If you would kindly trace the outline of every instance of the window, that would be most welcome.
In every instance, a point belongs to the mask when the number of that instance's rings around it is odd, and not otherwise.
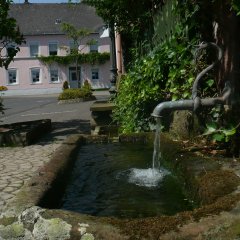
[[[40,69],[38,68],[35,68],[31,69],[31,79],[32,83],[39,83],[40,81]]]
[[[98,43],[95,41],[94,43],[90,44],[90,52],[98,52]]]
[[[17,84],[17,70],[15,69],[9,69],[8,72],[8,84]]]
[[[92,80],[98,80],[99,78],[99,70],[97,69],[92,69]]]
[[[58,69],[54,68],[51,68],[50,71],[50,82],[58,82],[59,80],[59,78]]]
[[[30,55],[31,57],[35,57],[39,55],[39,44],[37,43],[30,43],[29,48],[30,46]]]
[[[49,55],[57,55],[58,51],[58,43],[56,42],[53,42],[49,43],[48,47],[49,45]]]

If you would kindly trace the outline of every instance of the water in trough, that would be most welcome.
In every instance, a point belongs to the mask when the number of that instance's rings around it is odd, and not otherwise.
[[[88,144],[80,148],[70,180],[61,204],[62,209],[98,216],[115,216],[120,218],[157,216],[165,214],[172,215],[178,212],[191,209],[192,206],[183,193],[181,184],[176,177],[157,162],[153,163],[151,159],[158,161],[160,155],[156,153],[157,157],[152,156],[153,151],[152,146],[148,146],[143,144],[117,143],[108,143],[106,144]],[[155,145],[160,145],[159,139],[155,139]]]

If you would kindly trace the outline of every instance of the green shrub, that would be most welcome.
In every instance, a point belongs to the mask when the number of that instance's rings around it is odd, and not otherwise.
[[[180,39],[176,36],[158,46],[146,56],[136,59],[136,60],[131,69],[120,81],[118,94],[116,100],[115,98],[116,107],[113,114],[114,120],[118,122],[121,127],[120,131],[125,133],[128,132],[134,132],[147,131],[151,130],[156,121],[150,116],[155,106],[162,101],[183,99],[187,99],[191,97],[191,90],[194,79],[194,74],[195,66],[193,63],[193,57],[192,52],[194,44],[183,38]]]
[[[64,81],[63,84],[63,90],[65,90],[69,88],[69,86],[68,81]]]
[[[84,88],[72,89],[66,89],[59,95],[58,100],[66,100],[82,98],[84,99],[88,98],[92,96],[92,91],[87,89],[83,87]]]
[[[84,93],[86,96],[87,97],[91,97],[92,95],[92,91],[91,84],[86,80],[85,79],[83,87],[81,88]]]

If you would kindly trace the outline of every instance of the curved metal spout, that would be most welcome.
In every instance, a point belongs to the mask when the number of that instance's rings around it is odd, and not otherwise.
[[[206,48],[210,47],[214,47],[216,49],[217,53],[217,58],[215,62],[214,62],[210,65],[204,69],[199,73],[195,79],[192,90],[192,99],[194,99],[196,98],[198,94],[198,90],[199,86],[200,83],[203,78],[202,77],[208,72],[212,69],[219,63],[222,58],[222,49],[216,44],[211,42],[209,43],[201,43],[195,53],[195,59],[197,56],[199,51]]]
[[[205,74],[210,70],[221,60],[222,56],[222,50],[214,43],[202,43],[197,51],[208,47],[211,46],[215,47],[218,52],[218,56],[216,61],[210,65],[208,67],[198,74],[194,82],[192,92],[192,99],[188,100],[171,101],[163,102],[157,105],[154,110],[152,114],[152,116],[157,117],[162,117],[164,110],[188,110],[195,111],[200,107],[212,107],[218,104],[229,104],[230,100],[231,89],[229,81],[228,83],[227,81],[221,97],[202,99],[196,95],[198,95],[198,89],[200,81]]]
[[[157,105],[151,115],[154,117],[162,117],[163,115],[164,110],[172,110],[170,111],[179,110],[189,110],[194,111],[195,107],[195,104],[199,105],[199,107],[212,107],[218,104],[224,105],[229,103],[230,96],[231,92],[231,88],[229,82],[227,82],[224,89],[223,93],[221,97],[211,98],[202,99],[198,98],[198,101],[192,100],[185,100],[173,101],[169,101],[163,102]]]

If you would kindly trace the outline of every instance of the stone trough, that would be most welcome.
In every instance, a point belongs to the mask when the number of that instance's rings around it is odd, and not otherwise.
[[[240,182],[239,178],[240,170],[240,164],[236,161],[233,166],[232,162],[221,159],[206,158],[183,150],[181,144],[173,142],[167,137],[163,137],[162,152],[169,169],[173,169],[184,185],[189,198],[195,201],[197,207],[192,211],[181,212],[173,216],[161,216],[132,219],[120,219],[113,217],[96,217],[57,209],[58,199],[62,196],[67,179],[73,165],[76,154],[81,145],[96,142],[107,142],[111,140],[104,136],[72,135],[57,150],[52,157],[51,161],[37,171],[34,177],[24,185],[17,195],[6,207],[0,219],[0,239],[74,239],[88,240],[99,239],[107,240],[142,239],[156,240],[193,239],[237,239],[240,233],[240,218],[239,214],[240,208]],[[152,134],[120,135],[119,141],[137,142],[135,141],[152,142]]]

